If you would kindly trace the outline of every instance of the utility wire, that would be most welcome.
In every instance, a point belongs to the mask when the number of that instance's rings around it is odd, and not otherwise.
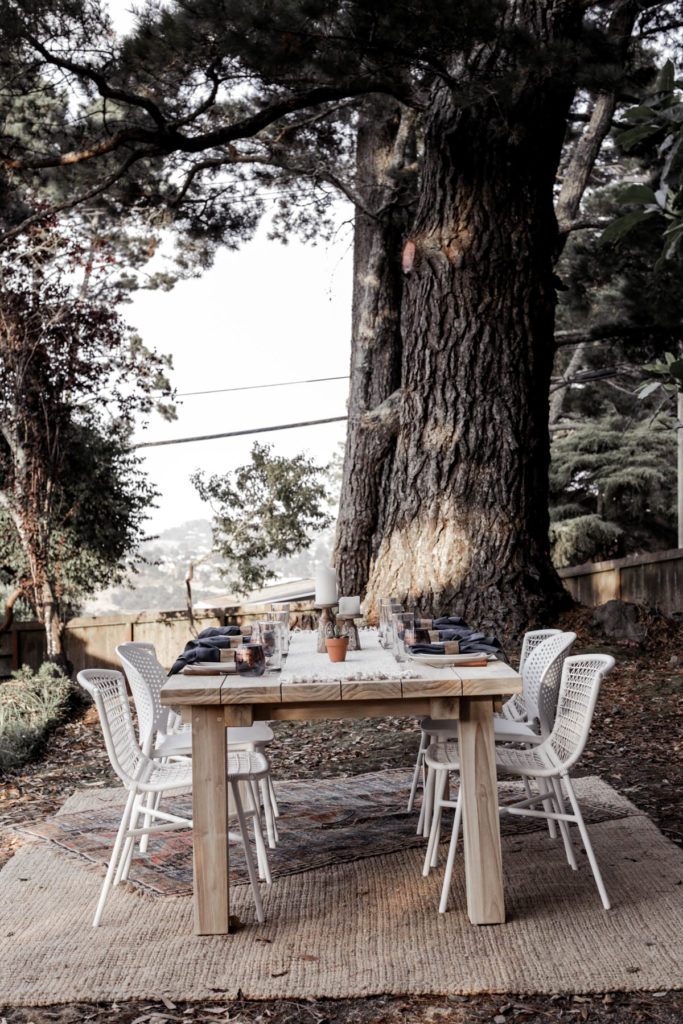
[[[175,397],[179,398],[240,391],[288,386],[349,379],[349,375],[342,376],[283,382],[279,382],[267,384],[244,386],[183,393],[178,393]]]
[[[139,449],[217,439],[284,430],[343,421],[348,420],[347,416],[336,417],[288,424],[215,434],[197,436],[163,441],[139,443],[131,446],[132,449]]]

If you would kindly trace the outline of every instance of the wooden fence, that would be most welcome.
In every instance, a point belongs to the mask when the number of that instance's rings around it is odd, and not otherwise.
[[[576,600],[589,606],[596,606],[614,599],[656,607],[668,615],[683,612],[683,548],[630,556],[621,559],[587,564],[559,570],[559,574],[568,590]]]
[[[93,667],[120,668],[115,651],[116,646],[127,641],[141,641],[153,643],[160,661],[165,667],[170,667],[184,647],[191,633],[187,610],[163,612],[156,611],[98,617],[75,618],[66,623],[63,638],[65,652],[76,673],[82,669]],[[0,635],[0,678],[8,677],[12,669],[24,664],[37,669],[45,659],[44,631],[38,622],[14,622],[11,631]],[[255,605],[250,607],[239,606],[195,612],[197,630],[224,625],[245,625],[267,614],[267,605]],[[318,621],[310,602],[298,602],[291,605],[292,623],[310,627]]]
[[[559,573],[574,598],[584,604],[595,606],[614,599],[655,606],[667,615],[683,611],[683,548],[563,569]],[[191,635],[188,614],[185,610],[72,619],[65,625],[64,646],[75,672],[88,667],[119,667],[114,648],[119,644],[134,640],[154,643],[162,665],[170,667]],[[12,669],[24,663],[35,669],[44,661],[45,647],[43,631],[37,622],[16,622],[10,631],[0,635],[0,678],[6,678]],[[230,607],[196,612],[197,629],[234,624],[243,625],[265,615],[267,605]],[[311,602],[292,603],[292,615],[300,625],[313,625],[317,621]]]

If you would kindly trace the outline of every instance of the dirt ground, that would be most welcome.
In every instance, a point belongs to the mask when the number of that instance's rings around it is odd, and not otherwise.
[[[677,1024],[683,1019],[683,1001],[681,992],[607,993],[598,995],[496,996],[405,998],[386,997],[346,1000],[208,1002],[176,1005],[153,996],[143,1002],[3,1009],[0,992],[0,1024],[73,1024],[83,1021],[135,1024],[163,1024],[170,1021],[271,1024],[388,1024],[430,1022],[450,1024],[565,1021],[628,1024],[638,1021]],[[642,643],[608,640],[592,622],[592,612],[579,608],[565,616],[559,626],[578,632],[575,653],[602,651],[613,654],[618,664],[603,686],[588,745],[574,775],[597,774],[643,809],[673,842],[683,843],[680,814],[681,770],[681,705],[683,701],[683,629],[656,615],[646,616],[647,633]],[[11,825],[52,814],[77,788],[115,785],[94,711],[90,709],[55,732],[38,761],[0,779],[0,867],[23,842]],[[269,750],[275,773],[280,777],[301,778],[341,776],[412,764],[418,740],[413,718],[310,723],[280,723],[275,726],[276,738]]]

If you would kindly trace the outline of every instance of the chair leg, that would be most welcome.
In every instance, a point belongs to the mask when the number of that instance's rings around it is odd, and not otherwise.
[[[565,780],[567,791],[581,836],[582,840],[594,877],[602,902],[604,909],[609,910],[611,906],[593,850],[578,802],[574,793],[569,776],[564,776]]]
[[[459,787],[451,839],[444,877],[439,908],[439,913],[445,913],[447,904],[453,869],[456,850],[459,835],[462,810],[461,790]]]
[[[146,795],[145,806],[149,808],[156,809],[160,800],[161,794],[156,794],[151,792]],[[149,834],[145,834],[140,839],[139,849],[141,854],[147,851],[149,840]],[[147,828],[151,826],[152,818],[148,815],[146,815],[144,821],[144,827]]]
[[[264,923],[264,914],[258,881],[250,848],[245,816],[238,784],[231,782],[233,797],[238,818],[248,872],[256,907],[258,923]],[[260,835],[260,826],[256,812],[254,818],[255,835]]]
[[[280,817],[280,813],[276,794],[271,775],[269,773],[267,777],[267,783],[269,788],[270,800],[274,816],[276,819]]]
[[[93,921],[93,928],[99,925],[107,896],[111,887],[119,855],[128,827],[133,807],[137,799],[137,791],[131,788],[125,807],[115,841],[110,860]]]
[[[261,792],[262,803],[266,826],[269,848],[274,849],[277,844],[277,832],[270,798],[267,777],[260,781],[259,785]]]
[[[540,795],[548,794],[548,798],[543,800],[543,807],[546,813],[548,814],[553,812],[553,799],[550,786],[544,778],[537,778],[536,781]],[[557,836],[557,829],[555,821],[551,818],[548,818],[547,821],[550,838],[554,840]]]
[[[115,876],[112,884],[115,888],[121,880],[127,880],[134,851],[135,840],[135,836],[128,836],[125,840]],[[143,800],[143,794],[138,793],[133,805],[129,822],[129,830],[136,829],[138,818],[141,812],[141,807]]]
[[[438,859],[438,846],[440,835],[440,826],[442,814],[442,803],[446,787],[448,783],[448,770],[440,770],[435,772],[434,791],[434,804],[428,844],[422,874],[426,877],[429,873],[431,867],[436,867]]]
[[[417,835],[421,835],[427,838],[429,834],[432,813],[434,786],[434,772],[428,768],[423,759],[423,796],[421,810],[417,828]],[[427,744],[431,741],[431,737],[428,737]]]
[[[578,866],[576,860],[572,844],[567,821],[559,820],[558,824],[565,848],[568,863],[573,870],[578,870]],[[551,781],[555,795],[556,803],[560,814],[566,814],[565,807],[561,786],[561,781],[555,777],[551,777]]]
[[[258,815],[260,823],[261,820],[261,809],[260,796],[258,782],[254,780],[250,780],[247,784],[250,788],[252,805],[254,810]]]
[[[424,753],[426,749],[425,741],[426,737],[425,731],[421,729],[420,743],[416,759],[415,765],[407,809],[407,814],[412,811],[421,769],[423,766]]]
[[[258,831],[261,832],[261,820],[258,788],[256,788],[256,795],[254,795],[251,780],[247,781],[240,781],[235,784],[239,787],[241,797],[243,798],[243,808],[246,803],[246,814],[253,817],[255,830],[258,823]],[[258,843],[256,843],[257,853],[258,874],[260,878],[265,880],[269,870],[264,846],[262,851]]]

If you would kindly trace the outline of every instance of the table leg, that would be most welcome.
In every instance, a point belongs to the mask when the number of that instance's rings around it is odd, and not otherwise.
[[[229,930],[229,855],[227,810],[226,733],[223,708],[219,706],[193,706],[192,711],[193,796],[194,919],[196,934],[226,934]]]
[[[505,919],[497,787],[494,746],[493,717],[493,705],[491,700],[462,698],[461,702],[459,724],[460,781],[462,793],[463,834],[468,914],[472,924],[504,923]]]

